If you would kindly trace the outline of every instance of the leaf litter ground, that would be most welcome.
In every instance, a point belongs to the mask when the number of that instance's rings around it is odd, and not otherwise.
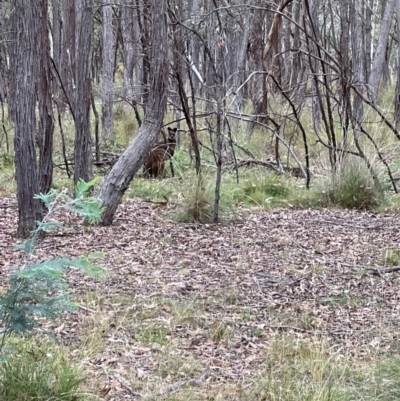
[[[400,304],[399,300],[400,228],[397,215],[338,210],[299,210],[283,209],[251,212],[240,223],[202,225],[174,223],[166,217],[166,210],[136,199],[120,205],[112,227],[84,227],[81,220],[71,215],[58,216],[69,231],[47,236],[40,245],[36,258],[72,257],[102,250],[107,256],[100,262],[110,270],[106,281],[93,280],[71,271],[69,279],[76,297],[82,304],[77,313],[66,316],[60,324],[51,326],[63,342],[73,347],[93,348],[83,359],[83,363],[106,400],[161,397],[184,386],[193,386],[193,399],[206,399],[210,394],[225,393],[236,399],[239,384],[246,387],[265,366],[265,358],[271,341],[279,336],[290,335],[311,341],[323,340],[339,353],[364,360],[373,352],[398,352]],[[10,267],[21,264],[23,255],[14,251],[17,214],[15,199],[2,199],[0,205],[0,264],[4,282]]]

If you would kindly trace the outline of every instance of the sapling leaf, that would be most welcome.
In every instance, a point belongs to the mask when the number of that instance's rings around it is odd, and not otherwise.
[[[48,232],[54,229],[64,229],[65,231],[65,227],[60,223],[56,221],[51,221],[47,222],[39,222],[38,224],[38,228],[43,231]]]
[[[99,181],[99,180],[98,176],[92,180],[86,183],[83,179],[79,179],[76,185],[75,190],[75,194],[77,198],[82,197],[86,197],[89,193],[89,192],[95,184]]]
[[[53,320],[62,312],[74,310],[74,305],[71,301],[65,274],[70,267],[78,268],[88,275],[101,278],[106,276],[106,269],[92,261],[104,256],[104,253],[96,252],[85,257],[73,258],[64,257],[38,262],[31,262],[30,258],[36,247],[41,244],[37,240],[40,232],[63,228],[60,222],[49,220],[53,213],[62,209],[71,210],[80,215],[86,217],[89,222],[98,222],[104,209],[98,199],[87,197],[97,179],[87,183],[80,179],[76,187],[76,198],[72,199],[66,192],[59,192],[52,190],[47,194],[34,195],[36,199],[40,199],[48,207],[48,212],[43,221],[38,222],[36,230],[32,231],[30,238],[15,248],[27,252],[26,262],[19,269],[15,269],[11,274],[9,280],[8,291],[0,297],[0,337],[0,350],[4,345],[5,337],[12,333],[23,333],[35,329],[45,332],[40,323],[39,317]]]

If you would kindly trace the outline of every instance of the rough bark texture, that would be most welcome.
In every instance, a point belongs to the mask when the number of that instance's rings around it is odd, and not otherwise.
[[[75,76],[74,72],[76,67],[75,60],[76,55],[75,50],[76,41],[75,37],[76,33],[76,9],[75,0],[64,0],[63,5],[63,9],[62,30],[60,65],[58,66],[62,81],[62,84],[66,93],[62,92],[61,97],[65,101],[69,103],[69,105],[73,107],[74,99],[73,91],[76,85]]]
[[[319,82],[311,77],[312,86],[313,90],[312,105],[312,118],[314,131],[318,134],[321,132],[321,110],[319,100],[317,95],[318,91],[317,86]],[[311,4],[311,21],[315,38],[318,41],[320,36],[319,34],[320,30],[319,25],[318,15],[318,11],[320,4],[320,0],[314,0]],[[309,63],[313,64],[311,68],[314,73],[319,74],[319,64],[316,59],[312,58]],[[315,43],[312,43],[311,45],[313,49],[313,54],[317,57],[318,52]]]
[[[14,141],[17,184],[17,194],[19,214],[17,233],[18,237],[27,238],[30,234],[31,230],[35,229],[37,220],[41,219],[41,206],[39,201],[32,198],[39,190],[39,185],[35,147],[35,130],[36,126],[35,113],[35,84],[37,76],[38,32],[38,9],[37,4],[29,0],[14,0],[14,27],[16,31],[15,49],[13,54],[16,58],[11,62],[15,70],[13,74],[15,92],[13,96],[15,109],[15,134]]]
[[[365,53],[365,78],[368,83],[371,71],[372,59],[372,48],[373,44],[372,35],[372,22],[373,6],[374,0],[368,0],[368,2],[363,4],[365,8]]]
[[[397,80],[396,84],[395,105],[395,120],[397,127],[400,123],[400,0],[395,0],[396,2],[396,8],[397,30],[397,38],[398,54],[399,54],[398,58],[397,67]]]
[[[53,162],[52,158],[54,125],[53,117],[51,83],[50,60],[50,44],[49,39],[48,24],[44,23],[39,24],[39,52],[40,56],[39,65],[38,90],[39,110],[39,162],[40,192],[46,193],[51,189],[53,174]],[[48,21],[48,0],[41,0],[37,7],[40,14],[40,21]]]
[[[102,65],[102,137],[103,145],[109,143],[114,144],[114,131],[113,108],[113,98],[114,86],[113,82],[114,60],[114,37],[112,19],[113,12],[111,3],[107,0],[103,0],[102,11],[103,23],[102,36],[103,40],[102,57],[103,60]]]
[[[152,5],[152,41],[150,75],[150,88],[149,97],[146,108],[146,115],[137,135],[114,166],[107,177],[100,191],[98,197],[103,203],[106,209],[102,217],[102,224],[107,225],[111,224],[115,213],[124,193],[125,192],[134,176],[144,162],[152,146],[155,142],[163,120],[166,104],[168,77],[168,52],[167,19],[166,21],[167,0],[153,0]]]
[[[91,141],[90,120],[91,86],[91,45],[93,26],[93,0],[76,0],[75,6],[76,16],[76,64],[75,79],[76,83],[74,107],[75,125],[74,171],[74,183],[76,184],[80,178],[89,181],[93,178]]]
[[[359,91],[362,93],[364,92],[364,84],[365,80],[364,75],[363,55],[361,46],[358,44],[362,43],[362,38],[361,17],[359,13],[361,9],[361,5],[359,0],[352,0],[351,5],[351,21],[352,43],[352,50],[353,80]],[[361,98],[357,94],[353,94],[353,113],[352,117],[353,123],[353,129],[358,130],[363,118],[363,103]]]
[[[8,90],[8,59],[6,43],[7,37],[7,32],[6,34],[8,28],[6,22],[6,18],[8,10],[8,4],[4,1],[0,1],[0,63],[0,100],[2,103],[5,102]]]
[[[126,0],[121,3],[121,26],[123,42],[123,52],[124,74],[123,79],[124,91],[124,95],[128,102],[132,103],[133,97],[133,81],[134,59],[134,37],[133,14],[134,8],[133,0]]]
[[[372,93],[371,94],[373,99],[376,100],[378,96],[379,86],[386,55],[386,49],[393,15],[394,5],[394,0],[387,0],[386,6],[380,29],[377,48],[374,57],[369,82],[368,82]]]
[[[243,27],[244,29],[241,39],[241,41],[238,45],[237,52],[235,56],[237,74],[234,75],[234,81],[233,88],[236,93],[236,103],[239,110],[242,108],[243,100],[243,87],[237,92],[238,88],[242,85],[245,79],[246,62],[247,54],[247,50],[249,42],[251,27],[252,19],[249,10],[246,10]]]

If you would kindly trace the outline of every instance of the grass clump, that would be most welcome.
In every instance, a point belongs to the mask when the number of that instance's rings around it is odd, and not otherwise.
[[[246,206],[255,206],[267,209],[277,207],[320,207],[320,196],[315,191],[307,190],[300,185],[291,178],[285,175],[279,175],[272,173],[262,173],[258,170],[252,170],[242,177],[238,184],[229,177],[224,181],[223,192],[228,199],[235,205],[242,204]]]
[[[78,367],[70,363],[65,352],[62,348],[57,346],[52,342],[48,342],[38,345],[26,339],[20,339],[17,343],[11,344],[2,352],[0,363],[0,399],[4,401],[59,400],[70,401],[87,400],[91,398],[87,393],[83,394],[79,389],[85,378],[82,370]]]
[[[370,172],[363,161],[353,159],[346,162],[346,163],[338,167],[337,171],[333,173],[325,193],[327,203],[349,209],[372,210],[383,204],[386,197],[386,192],[384,186],[378,177],[374,180]]]
[[[383,359],[377,362],[370,371],[356,377],[353,384],[354,388],[350,393],[347,399],[353,401],[359,400],[370,401],[380,400],[391,401],[396,401],[400,399],[400,358],[397,356],[392,356]]]
[[[148,200],[163,202],[168,201],[170,197],[174,191],[172,183],[167,181],[163,181],[145,178],[139,178],[134,180],[127,194],[128,198],[133,198],[137,197],[142,198]]]
[[[288,183],[285,178],[275,175],[269,174],[262,177],[252,176],[242,187],[244,196],[248,203],[266,207],[287,203],[287,199],[290,195],[291,190]]]
[[[384,256],[382,262],[384,266],[396,266],[400,265],[400,250],[398,249],[386,249],[384,253]]]
[[[176,219],[179,222],[193,223],[191,222],[206,223],[211,223],[213,220],[214,196],[214,189],[213,185],[205,181],[202,175],[200,175],[194,179],[194,183],[186,188],[182,193],[178,208],[179,210]]]
[[[249,392],[243,399],[258,401],[264,400],[275,401],[335,401],[347,399],[342,397],[347,375],[347,362],[340,359],[338,355],[330,354],[326,344],[317,344],[305,341],[296,341],[288,337],[284,337],[273,341],[267,355],[265,371],[261,373]]]

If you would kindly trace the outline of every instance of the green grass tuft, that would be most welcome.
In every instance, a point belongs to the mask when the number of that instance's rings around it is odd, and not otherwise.
[[[214,188],[211,182],[207,182],[201,175],[194,178],[191,185],[187,186],[183,191],[178,206],[178,211],[175,218],[178,222],[187,222],[210,223],[213,221],[214,193]]]
[[[32,341],[25,339],[19,341],[9,346],[1,355],[0,368],[0,399],[4,401],[53,400],[72,401],[85,400],[90,399],[89,394],[80,394],[79,389],[84,380],[83,371],[69,362],[66,353],[59,347],[55,346],[53,342],[48,342],[37,345]]]
[[[327,204],[331,204],[349,209],[372,210],[380,206],[385,202],[386,194],[385,187],[378,177],[378,182],[375,182],[363,161],[354,159],[347,161],[344,165],[339,167],[336,173],[332,175],[330,180],[327,185],[327,189],[325,193],[325,197]]]

